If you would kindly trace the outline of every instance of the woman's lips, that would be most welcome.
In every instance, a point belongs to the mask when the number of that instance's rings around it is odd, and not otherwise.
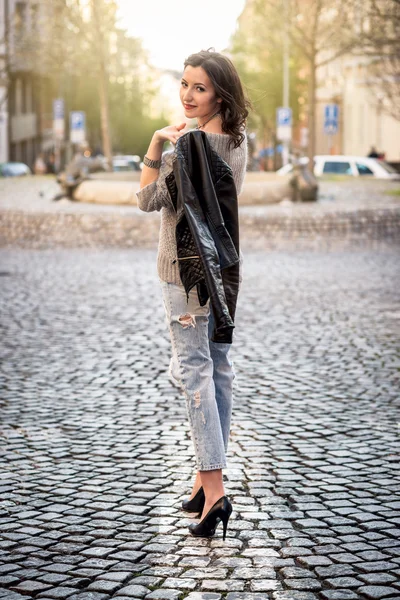
[[[187,110],[192,110],[190,109],[196,108],[196,106],[187,104],[184,104],[184,108]]]

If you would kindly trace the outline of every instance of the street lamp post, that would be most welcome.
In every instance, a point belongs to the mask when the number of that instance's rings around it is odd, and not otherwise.
[[[283,0],[284,35],[283,36],[283,107],[289,108],[289,87],[290,83],[289,74],[289,45],[288,22],[289,18],[288,9],[288,0]],[[290,140],[287,139],[283,141],[282,156],[282,162],[284,166],[289,163],[289,150]]]

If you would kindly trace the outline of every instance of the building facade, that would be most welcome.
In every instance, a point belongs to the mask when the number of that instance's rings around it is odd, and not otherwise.
[[[378,152],[384,154],[387,161],[400,162],[400,122],[392,117],[386,110],[382,99],[371,87],[371,57],[361,56],[343,56],[321,68],[318,73],[317,104],[317,154],[343,154],[363,156],[367,155],[372,147],[376,148]],[[324,133],[324,114],[325,104],[337,103],[339,107],[339,128],[337,134],[330,136]]]
[[[33,167],[36,156],[52,142],[52,116],[49,112],[49,105],[43,92],[46,86],[46,81],[39,69],[35,59],[36,55],[32,49],[39,39],[41,18],[47,5],[47,0],[0,0],[0,162],[9,161],[21,161]]]

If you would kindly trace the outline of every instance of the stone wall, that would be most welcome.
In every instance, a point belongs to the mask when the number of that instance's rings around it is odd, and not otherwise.
[[[73,247],[153,247],[157,245],[160,219],[158,213],[147,214],[81,213],[41,213],[5,210],[0,213],[0,246],[11,245],[24,248]],[[263,214],[248,212],[240,214],[240,228],[243,247],[258,248],[277,241],[292,240],[312,242],[321,238],[347,240],[381,240],[396,242],[400,240],[400,208],[388,208],[379,210],[364,210],[349,212],[331,212],[318,215],[308,212],[299,215]]]

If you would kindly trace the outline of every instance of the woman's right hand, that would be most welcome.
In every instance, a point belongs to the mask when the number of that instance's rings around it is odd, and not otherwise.
[[[182,135],[181,131],[186,127],[186,123],[184,122],[178,125],[170,125],[163,128],[159,130],[156,130],[153,137],[159,142],[165,143],[167,140],[175,145],[178,139]]]

